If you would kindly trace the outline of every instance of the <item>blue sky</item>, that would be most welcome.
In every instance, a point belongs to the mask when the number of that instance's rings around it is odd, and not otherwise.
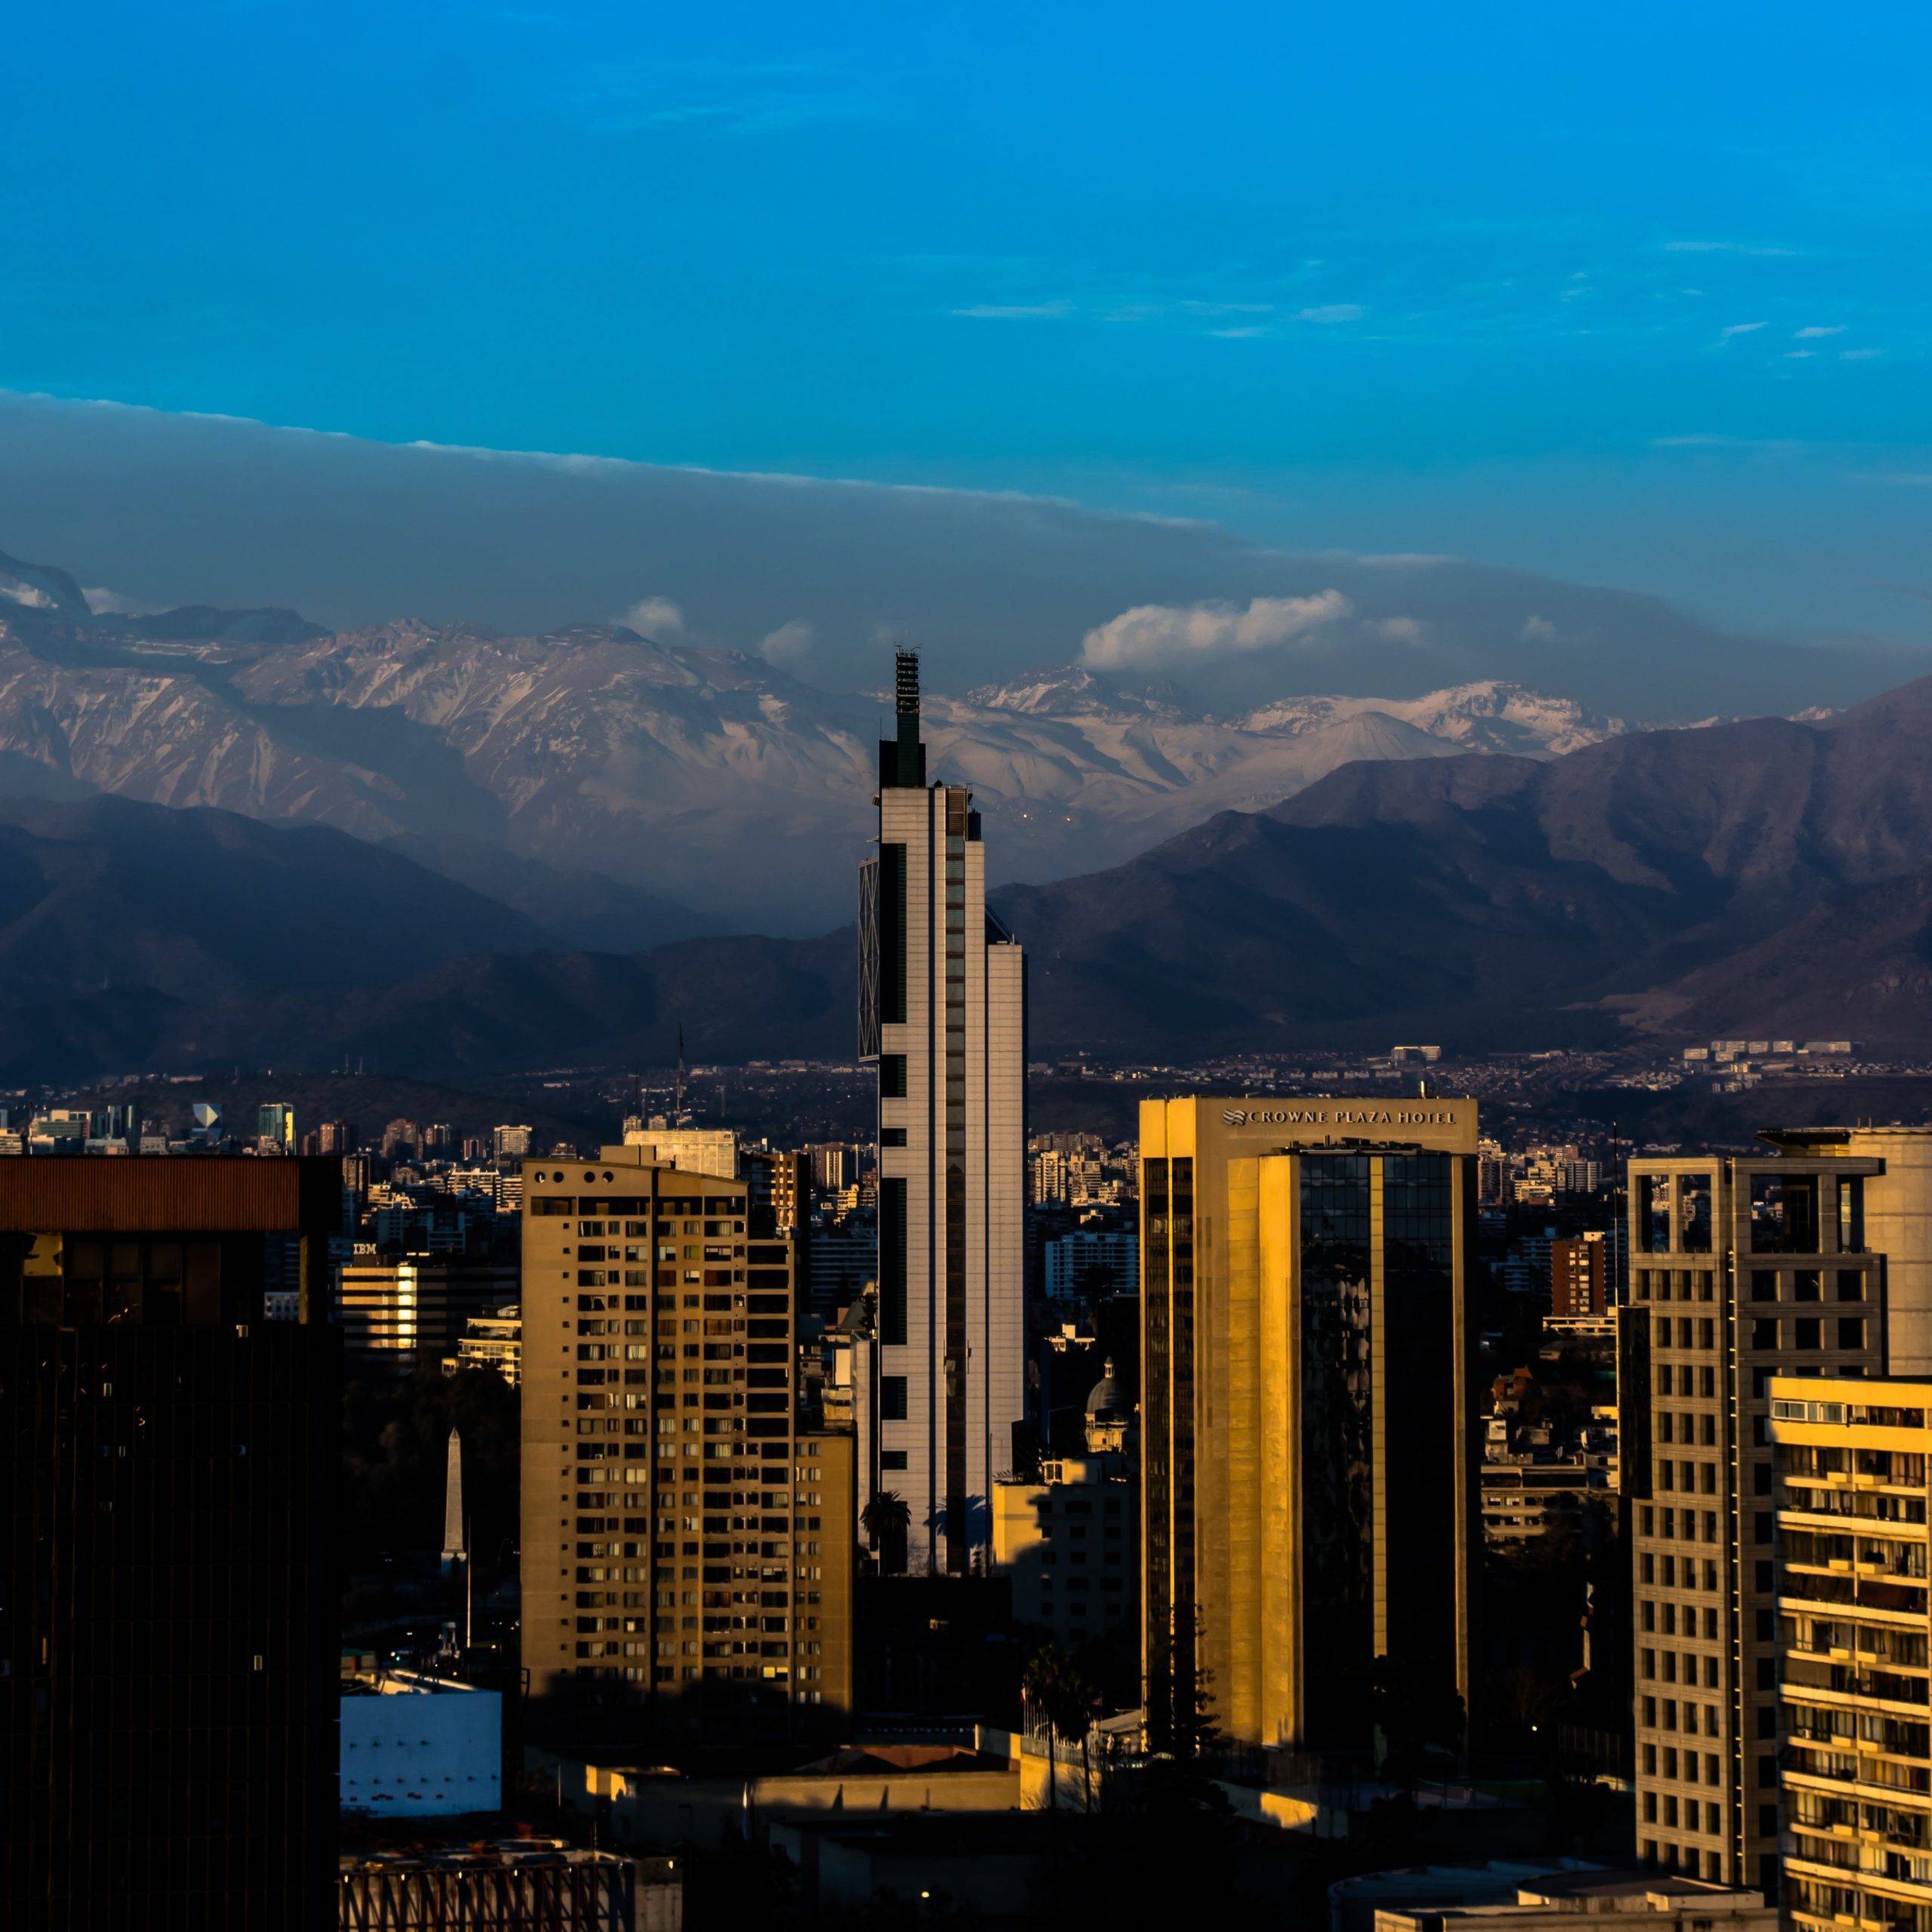
[[[1932,165],[1922,85],[1932,26],[1918,8],[1770,5],[687,7],[390,5],[92,6],[20,10],[0,80],[0,388],[240,415],[377,438],[626,456],[661,463],[1060,494],[1098,506],[1198,516],[1294,548],[1439,552],[1667,594],[1722,622],[1793,634],[1930,641]]]

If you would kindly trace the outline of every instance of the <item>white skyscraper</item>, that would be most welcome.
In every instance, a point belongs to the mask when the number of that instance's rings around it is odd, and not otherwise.
[[[861,1508],[871,1493],[895,1492],[909,1509],[909,1567],[915,1571],[964,1573],[990,1564],[992,1482],[1014,1465],[1014,1431],[1024,1414],[1025,985],[1023,949],[987,913],[980,819],[966,789],[926,783],[915,655],[897,656],[897,737],[881,744],[879,855],[862,868],[860,901],[860,1051],[879,1071],[878,1414],[873,1470],[860,1472]]]

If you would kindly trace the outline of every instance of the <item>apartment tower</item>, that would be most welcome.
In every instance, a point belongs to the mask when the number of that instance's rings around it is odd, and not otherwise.
[[[1807,1932],[1829,1932],[1842,1925],[1918,1927],[1932,1924],[1932,1715],[1928,1706],[1932,1485],[1932,1383],[1777,1377],[1769,1389],[1778,1548],[1777,1574],[1783,1829],[1781,1897],[1789,1923]]]
[[[910,1510],[909,1566],[932,1574],[983,1569],[990,1561],[992,1483],[1014,1466],[1014,1434],[1024,1414],[1025,980],[1023,950],[988,912],[980,820],[964,788],[926,782],[916,656],[901,651],[896,659],[896,737],[881,744],[878,853],[861,868],[860,1054],[878,1065],[879,1177],[878,1286],[880,1401],[875,1469],[860,1473],[862,1490],[900,1495]]]
[[[1143,1102],[1140,1112],[1143,1654],[1151,1734],[1159,1742],[1204,1695],[1219,1730],[1235,1743],[1318,1759],[1367,1750],[1368,1675],[1383,1657],[1422,1694],[1470,1690],[1472,1581],[1477,1531],[1468,1269],[1476,1230],[1476,1108],[1471,1100],[1191,1098]]]
[[[340,1449],[336,1332],[328,1322],[328,1238],[341,1214],[337,1161],[210,1157],[171,1160],[45,1157],[0,1161],[0,1917],[9,1929],[191,1926],[214,1932],[294,1932],[334,1921],[337,1806],[337,1567],[334,1512]],[[297,1320],[263,1319],[268,1245],[294,1238]]]
[[[1879,1259],[1869,1244],[1866,1193],[1883,1168],[1878,1158],[1770,1152],[1758,1155],[1637,1159],[1629,1166],[1632,1299],[1619,1316],[1620,1463],[1632,1534],[1638,1850],[1645,1860],[1699,1878],[1776,1894],[1779,1844],[1775,1535],[1770,1383],[1778,1374],[1841,1379],[1879,1375],[1885,1366]]]
[[[793,1250],[754,1214],[745,1180],[651,1162],[641,1148],[605,1146],[594,1163],[539,1156],[526,1164],[521,1312],[521,1501],[522,1661],[534,1697],[586,1693],[620,1710],[648,1702],[667,1724],[748,1735],[806,1732],[851,1706],[852,1576],[857,1536],[851,1436],[803,1430],[798,1423]]]

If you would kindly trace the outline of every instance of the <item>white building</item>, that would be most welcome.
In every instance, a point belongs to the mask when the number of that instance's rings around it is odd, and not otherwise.
[[[1071,1297],[1089,1280],[1099,1279],[1110,1284],[1114,1291],[1132,1293],[1138,1286],[1139,1236],[1134,1229],[1106,1230],[1075,1229],[1044,1243],[1042,1251],[1044,1288],[1050,1299]]]
[[[385,1817],[433,1817],[497,1810],[501,1805],[501,1697],[499,1692],[392,1670],[345,1680],[340,1701],[340,1807],[343,1811]]]
[[[897,737],[881,744],[878,855],[861,869],[860,1054],[877,1063],[879,1079],[878,1317],[880,1416],[876,1470],[860,1473],[860,1493],[895,1491],[910,1509],[909,1567],[955,1574],[985,1567],[990,1559],[992,1480],[1013,1464],[1014,1432],[1024,1411],[1024,964],[1022,949],[987,912],[980,818],[965,789],[926,783],[915,656],[901,651],[897,662]]]

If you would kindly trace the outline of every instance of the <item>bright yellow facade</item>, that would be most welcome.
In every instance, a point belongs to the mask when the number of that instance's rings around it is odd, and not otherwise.
[[[1777,1469],[1783,1905],[1792,1923],[1810,1932],[1850,1925],[1925,1932],[1932,1927],[1932,1707],[1927,1706],[1932,1606],[1928,1606],[1928,1469],[1932,1469],[1932,1383],[1777,1377],[1770,1384],[1770,1423]]]

